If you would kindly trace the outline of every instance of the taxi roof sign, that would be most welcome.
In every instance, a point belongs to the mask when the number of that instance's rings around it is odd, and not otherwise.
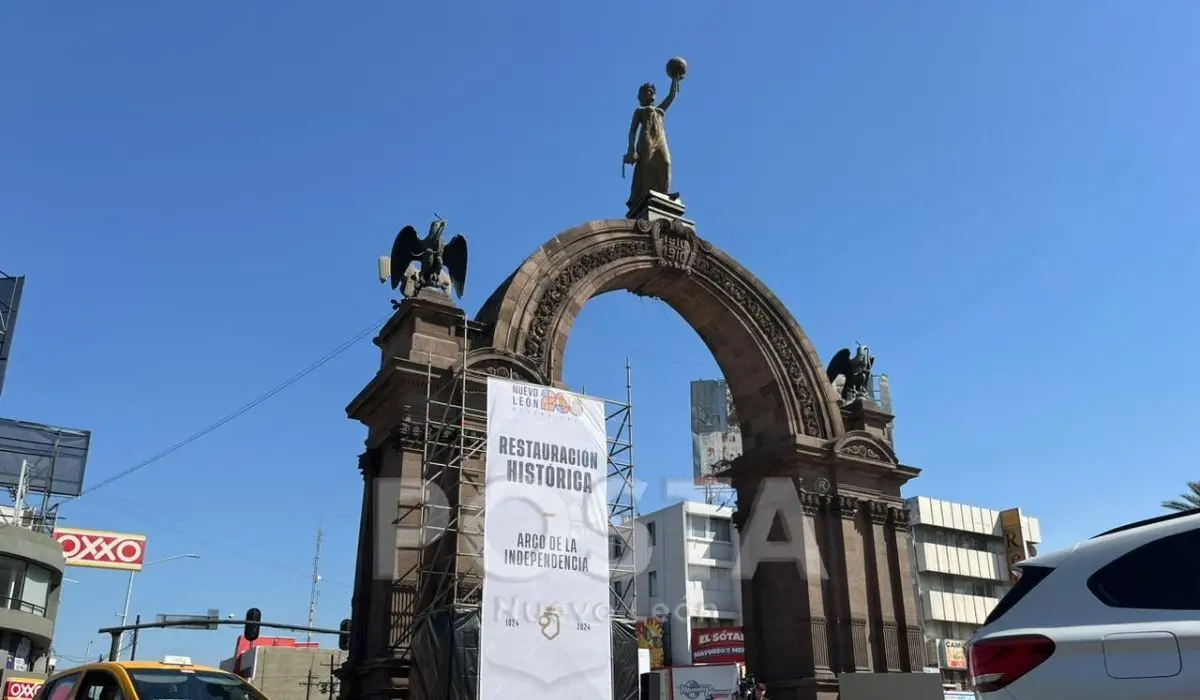
[[[175,655],[168,655],[163,658],[163,663],[169,665],[173,665],[188,666],[192,665],[191,657]]]

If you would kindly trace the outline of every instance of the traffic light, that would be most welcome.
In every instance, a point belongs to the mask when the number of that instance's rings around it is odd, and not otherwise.
[[[243,636],[246,641],[251,642],[257,640],[260,634],[260,627],[259,623],[263,617],[260,609],[256,608],[249,608],[246,613],[246,622]]]
[[[340,625],[340,631],[338,641],[338,648],[344,651],[350,649],[350,641],[351,619],[343,619]]]

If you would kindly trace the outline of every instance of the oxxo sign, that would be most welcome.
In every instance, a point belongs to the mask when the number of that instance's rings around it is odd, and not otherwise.
[[[67,565],[71,566],[128,570],[137,571],[141,569],[145,560],[146,546],[146,535],[66,528],[58,528],[52,535],[62,546]]]
[[[43,684],[43,680],[33,679],[10,678],[5,684],[4,700],[32,700],[40,689]]]

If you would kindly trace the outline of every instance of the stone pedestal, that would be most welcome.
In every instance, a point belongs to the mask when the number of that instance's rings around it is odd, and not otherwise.
[[[343,698],[392,700],[407,697],[411,659],[410,633],[414,616],[422,610],[422,600],[434,595],[418,576],[422,560],[421,510],[424,505],[423,443],[427,428],[426,409],[431,385],[443,380],[462,359],[468,327],[464,312],[445,294],[429,288],[402,302],[373,342],[382,350],[378,373],[346,408],[348,416],[363,423],[368,429],[366,449],[358,461],[364,482],[357,565],[352,600],[352,637],[348,657],[341,670]]]
[[[638,201],[634,203],[627,213],[626,218],[653,221],[664,219],[670,221],[681,220],[694,229],[695,223],[684,218],[686,208],[681,199],[672,199],[665,194],[654,191],[650,191]]]

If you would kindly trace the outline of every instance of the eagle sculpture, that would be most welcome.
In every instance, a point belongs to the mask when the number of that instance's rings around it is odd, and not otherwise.
[[[874,400],[872,388],[872,371],[875,360],[867,346],[857,343],[857,352],[852,356],[849,348],[844,348],[837,352],[831,360],[827,369],[828,380],[836,386],[839,377],[844,378],[839,399],[846,403],[862,398]]]
[[[398,233],[392,247],[390,263],[390,285],[393,290],[403,284],[402,294],[407,297],[414,296],[421,288],[429,287],[444,291],[451,285],[459,299],[464,294],[468,259],[467,241],[461,234],[455,235],[448,243],[443,241],[446,222],[438,216],[431,224],[428,235],[422,240],[414,227],[406,226]],[[448,283],[443,278],[443,272],[449,278]]]

